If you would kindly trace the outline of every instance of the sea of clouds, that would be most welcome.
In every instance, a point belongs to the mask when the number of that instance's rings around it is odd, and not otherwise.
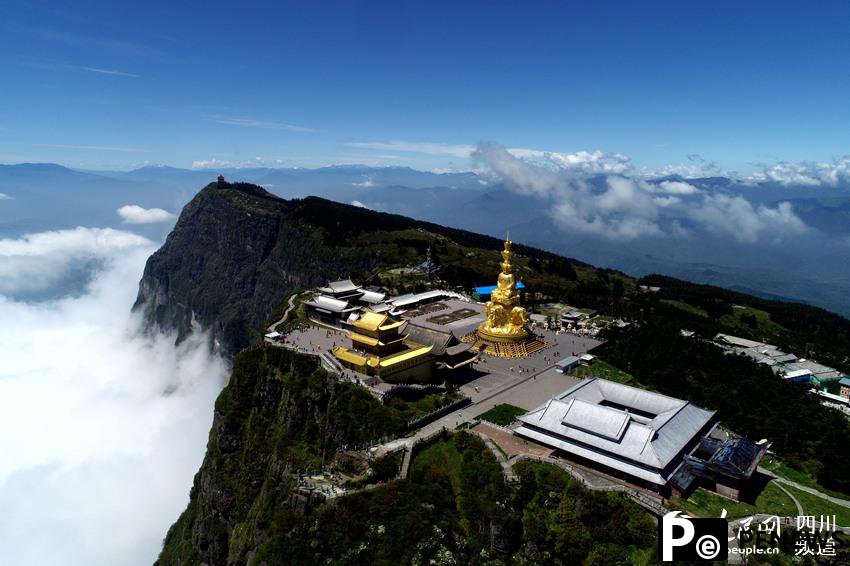
[[[214,400],[226,381],[226,363],[208,351],[206,337],[198,335],[175,347],[173,336],[147,337],[140,332],[140,319],[130,312],[145,261],[156,247],[151,241],[130,232],[106,229],[81,228],[0,239],[0,539],[0,564],[128,565],[153,563],[168,528],[186,506],[192,479],[202,460],[213,413]],[[25,302],[10,298],[25,285],[60,286],[70,263],[81,258],[91,258],[94,271],[82,294],[38,302]]]
[[[807,232],[807,227],[787,201],[771,206],[752,203],[741,196],[705,191],[685,181],[671,181],[651,182],[636,173],[625,156],[604,154],[600,152],[580,152],[573,154],[543,153],[525,156],[495,143],[483,143],[470,155],[510,191],[548,201],[550,214],[556,225],[569,230],[611,239],[628,240],[644,237],[688,236],[695,229],[743,243],[753,243],[782,236],[797,236]],[[590,182],[592,176],[603,176],[605,185],[601,189]]]

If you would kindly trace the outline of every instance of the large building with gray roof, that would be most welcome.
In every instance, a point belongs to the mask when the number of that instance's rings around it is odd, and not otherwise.
[[[550,447],[567,459],[630,483],[660,492],[686,496],[699,485],[737,500],[753,486],[751,479],[766,451],[766,447],[744,438],[731,436],[720,430],[714,418],[715,412],[701,408],[688,401],[598,378],[582,381],[535,409],[519,417],[519,426],[513,431],[518,435]]]
[[[714,412],[703,409],[687,401],[601,379],[589,379],[581,382],[535,409],[519,417],[520,426],[514,430],[516,434],[556,449],[570,458],[631,482],[658,490],[664,487],[683,460],[683,456],[697,445],[702,437],[708,434],[714,426]]]

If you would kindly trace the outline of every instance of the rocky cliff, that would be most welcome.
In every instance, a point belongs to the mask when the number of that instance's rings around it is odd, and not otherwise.
[[[134,309],[142,310],[149,328],[177,329],[179,339],[183,339],[194,327],[208,330],[225,355],[232,356],[249,343],[262,329],[262,325],[272,308],[291,290],[315,286],[330,278],[359,274],[369,267],[369,258],[349,257],[349,261],[327,250],[320,233],[297,216],[300,201],[285,201],[254,185],[219,182],[206,186],[184,208],[177,223],[163,246],[149,258],[144,271]]]

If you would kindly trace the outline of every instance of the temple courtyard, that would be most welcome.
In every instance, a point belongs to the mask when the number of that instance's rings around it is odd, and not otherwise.
[[[601,343],[599,339],[568,333],[537,329],[538,335],[547,342],[548,347],[522,358],[503,358],[482,353],[477,361],[458,375],[460,392],[471,400],[472,404],[439,419],[425,427],[427,433],[432,428],[452,428],[481,414],[498,404],[506,403],[530,410],[577,383],[578,379],[555,369],[554,364],[565,357],[590,351]],[[336,347],[350,342],[341,330],[318,325],[307,325],[289,333],[275,341],[270,342],[306,353],[317,355],[330,352]],[[342,377],[363,379],[371,383],[366,376],[359,376],[350,370],[345,370]],[[458,326],[462,328],[481,319],[471,316],[474,320]]]

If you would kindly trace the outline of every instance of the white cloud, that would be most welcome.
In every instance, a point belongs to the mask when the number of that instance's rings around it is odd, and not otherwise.
[[[825,186],[835,186],[842,183],[850,183],[850,155],[835,159],[831,163],[821,162],[797,162],[781,161],[772,165],[761,164],[762,170],[751,175],[745,179],[754,182],[774,182],[785,185]]]
[[[174,219],[175,215],[165,210],[158,208],[154,208],[146,209],[137,205],[125,205],[117,209],[117,214],[122,218],[124,223],[129,224],[148,224],[166,222]]]
[[[225,379],[224,363],[209,354],[205,339],[197,335],[175,349],[171,336],[147,338],[138,333],[138,319],[129,312],[145,260],[153,248],[148,242],[124,251],[116,248],[83,297],[40,303],[19,303],[0,297],[0,457],[0,506],[7,521],[0,520],[0,564],[132,565],[152,563],[167,529],[185,507],[192,478],[202,459],[212,415],[213,402]],[[55,232],[4,245],[35,252],[33,242],[56,239]]]
[[[427,142],[414,142],[395,140],[397,141],[375,142],[349,142],[345,144],[350,147],[365,149],[372,149],[388,151],[397,151],[421,153],[435,155],[447,155],[457,157],[469,157],[476,148],[471,145],[463,145]]]
[[[762,205],[754,206],[742,197],[733,197],[720,193],[708,194],[689,183],[681,181],[665,181],[655,184],[644,179],[616,174],[606,174],[603,183],[591,177],[605,171],[602,156],[591,153],[575,154],[567,160],[563,155],[547,154],[542,159],[521,158],[497,144],[481,144],[473,156],[510,190],[550,201],[551,218],[565,230],[594,234],[612,239],[630,239],[646,236],[681,236],[691,233],[681,223],[684,218],[708,231],[732,237],[741,242],[751,243],[766,237],[776,240],[805,231],[805,225],[795,214],[790,204],[782,203],[773,208]],[[628,165],[628,160],[616,158],[610,163]]]
[[[89,72],[108,75],[117,76],[136,78],[140,78],[140,75],[132,73],[111,69],[100,68],[94,67],[82,67],[81,69]]]
[[[0,193],[0,200],[11,200],[14,198],[4,193]]]
[[[352,183],[353,186],[363,188],[370,188],[375,186],[375,182],[370,178],[368,179],[363,180],[365,181]]]
[[[358,200],[352,200],[350,204],[356,207],[366,208],[366,205],[360,201]]]
[[[284,164],[284,160],[277,158],[272,158],[256,157],[252,160],[235,161],[229,160],[223,160],[215,158],[196,160],[191,163],[191,169],[227,169],[231,168],[235,169],[257,167],[280,167]]]
[[[122,252],[145,245],[150,245],[150,241],[134,233],[107,228],[106,229],[78,227],[74,229],[27,234],[17,239],[0,239],[0,294],[15,294],[23,292],[32,292],[47,289],[66,277],[74,267],[93,260],[102,261],[112,256],[117,252]]]
[[[702,202],[689,210],[689,216],[710,230],[733,238],[740,242],[753,243],[764,237],[776,240],[780,240],[789,235],[797,235],[806,231],[806,226],[795,214],[790,203],[784,201],[773,208],[763,205],[754,205],[740,196],[731,196],[719,193],[704,196]]]
[[[699,192],[698,188],[688,183],[680,181],[663,181],[657,185],[661,191],[668,194],[681,195],[695,194]]]
[[[248,117],[212,116],[208,116],[206,120],[221,124],[261,129],[284,130],[296,132],[312,132],[316,130],[305,127],[277,121],[262,120]]]
[[[524,148],[506,148],[507,152],[516,157],[526,159],[539,159],[545,161],[550,161],[559,167],[580,170],[589,174],[610,173],[623,173],[632,169],[631,159],[621,154],[611,154],[600,151],[580,151],[573,153],[555,152]],[[434,142],[415,142],[396,140],[379,142],[348,142],[346,146],[365,149],[399,151],[437,155],[443,155],[460,158],[474,158],[478,150],[476,146],[464,144],[450,144]]]

